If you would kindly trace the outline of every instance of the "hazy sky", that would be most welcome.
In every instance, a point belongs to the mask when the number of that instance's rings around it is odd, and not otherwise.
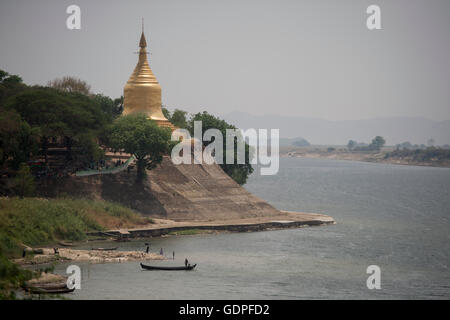
[[[29,84],[46,84],[48,80],[67,75],[75,76],[87,81],[95,91],[115,98],[122,95],[124,86],[135,66],[141,27],[141,17],[145,17],[145,31],[151,54],[150,64],[163,89],[163,103],[172,108],[177,107],[192,112],[207,110],[218,115],[237,110],[257,114],[274,114],[321,118],[332,120],[395,116],[421,116],[438,120],[450,120],[450,1],[424,0],[370,0],[247,1],[175,0],[86,1],[0,0],[0,69],[19,75]],[[369,31],[366,27],[366,9],[371,3],[381,6],[382,30]],[[67,30],[66,25],[66,8],[72,4],[81,6],[81,30]]]

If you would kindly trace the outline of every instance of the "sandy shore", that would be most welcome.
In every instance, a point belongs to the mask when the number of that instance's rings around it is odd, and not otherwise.
[[[259,231],[288,228],[297,228],[307,226],[317,226],[331,224],[335,224],[335,220],[331,217],[327,215],[314,213],[308,213],[285,211],[278,211],[281,213],[275,216],[257,217],[240,219],[218,220],[207,220],[179,221],[160,219],[153,219],[154,223],[138,228],[111,230],[104,232],[93,232],[88,234],[94,236],[112,236],[129,238],[148,237],[152,237],[175,233],[179,231],[194,229],[239,232]]]
[[[66,261],[84,261],[92,263],[118,263],[130,261],[157,260],[161,260],[165,259],[164,256],[154,253],[146,253],[143,251],[113,251],[91,250],[84,250],[65,248],[59,248],[56,255],[53,248],[34,248],[37,249],[42,249],[43,254],[34,255],[32,259],[23,258],[14,260],[17,264],[24,265],[42,264],[46,263]]]

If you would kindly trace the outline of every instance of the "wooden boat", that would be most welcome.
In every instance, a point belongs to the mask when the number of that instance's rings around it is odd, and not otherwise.
[[[173,267],[165,266],[151,266],[140,263],[142,269],[149,270],[162,270],[169,271],[192,270],[196,267],[196,264],[192,265],[184,266]]]
[[[107,251],[112,251],[117,250],[118,247],[114,247],[112,248],[92,248],[91,250]]]
[[[63,289],[67,288],[67,283],[65,282],[58,282],[56,283],[52,282],[50,283],[41,283],[33,285],[30,285],[26,284],[26,288],[34,288],[48,290],[52,290]]]
[[[50,288],[46,289],[38,287],[29,287],[25,288],[31,293],[36,294],[60,294],[73,292],[75,289],[75,287],[71,289],[67,288],[67,286],[64,288]]]
[[[73,243],[60,241],[61,242],[58,242],[59,245],[65,247],[71,247],[75,245]]]

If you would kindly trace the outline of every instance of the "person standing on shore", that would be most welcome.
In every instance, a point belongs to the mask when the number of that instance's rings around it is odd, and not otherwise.
[[[175,258],[175,252],[173,250],[173,261]]]
[[[160,255],[163,255],[163,249],[161,247],[160,251]]]

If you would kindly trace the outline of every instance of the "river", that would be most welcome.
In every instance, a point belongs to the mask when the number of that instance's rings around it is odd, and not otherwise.
[[[237,233],[178,236],[151,239],[151,250],[158,252],[162,247],[169,258],[175,250],[176,261],[153,262],[163,264],[182,264],[186,256],[191,263],[199,263],[195,271],[183,272],[141,271],[138,262],[115,264],[92,264],[78,263],[82,270],[81,289],[67,297],[74,299],[450,299],[450,169],[318,159],[280,158],[280,172],[274,176],[259,176],[256,169],[245,187],[250,191],[280,209],[324,213],[335,218],[337,225],[248,233]],[[366,285],[368,265],[378,265],[381,270],[381,289],[369,290]],[[121,244],[120,250],[145,250],[141,240]],[[63,273],[68,264],[56,265],[56,272]]]

